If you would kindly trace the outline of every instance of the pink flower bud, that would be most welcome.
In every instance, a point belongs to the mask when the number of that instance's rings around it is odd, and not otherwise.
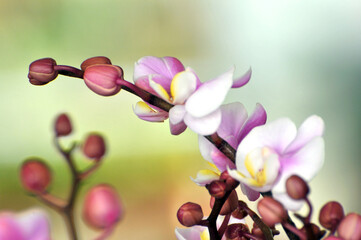
[[[319,216],[319,221],[321,225],[327,229],[331,230],[336,228],[340,222],[344,217],[344,213],[343,208],[341,204],[335,201],[332,201],[327,203],[321,208]]]
[[[88,158],[93,159],[99,160],[104,156],[106,149],[106,148],[104,140],[102,136],[98,134],[90,134],[86,139],[82,149],[85,156],[86,155]]]
[[[316,239],[322,239],[322,238],[326,233],[326,231],[325,230],[321,230],[316,224],[310,223],[310,225],[313,235],[316,236]],[[305,234],[307,235],[308,233],[307,226],[303,226],[300,230]]]
[[[117,84],[117,80],[123,78],[123,72],[121,68],[117,66],[106,64],[97,64],[95,65],[88,66],[85,70],[83,78],[86,84],[91,90],[100,95],[105,96],[109,96],[117,94],[121,90],[121,86]]]
[[[228,191],[233,189],[237,187],[239,183],[239,182],[232,178],[229,174],[227,170],[225,171],[223,171],[220,176],[220,180],[224,180],[227,186],[226,189]]]
[[[190,227],[199,224],[203,218],[203,212],[201,206],[195,203],[189,202],[187,202],[180,207],[177,213],[177,217],[179,222],[183,225],[187,227]]]
[[[37,159],[29,159],[22,164],[20,172],[20,177],[23,187],[27,190],[33,193],[41,193],[45,192],[47,188],[51,181],[51,173],[47,165],[41,161]]]
[[[107,64],[111,65],[111,62],[109,58],[102,56],[98,56],[96,57],[92,57],[85,60],[81,65],[81,68],[84,72],[87,67],[98,64]]]
[[[226,215],[232,213],[238,206],[238,196],[235,190],[233,190],[224,204],[221,209],[220,214],[221,215]],[[211,197],[210,204],[211,208],[213,208],[215,200],[215,198],[213,197]]]
[[[212,181],[207,188],[209,192],[210,195],[216,198],[221,198],[225,195],[226,191],[226,183],[222,181],[218,180],[214,181]]]
[[[55,132],[57,137],[69,135],[72,131],[72,125],[70,120],[67,114],[63,113],[64,114],[61,114],[57,117],[55,122],[54,127]]]
[[[43,85],[53,80],[57,77],[58,73],[54,68],[56,66],[56,62],[54,59],[48,58],[44,58],[35,61],[30,64],[28,77],[31,84],[36,85]]]
[[[244,224],[239,223],[237,224],[232,224],[228,225],[227,229],[226,230],[225,235],[227,239],[228,240],[245,240],[249,238],[243,237],[243,233],[250,233],[248,226]]]
[[[309,188],[306,182],[300,177],[296,175],[293,175],[287,179],[286,184],[286,190],[288,195],[292,198],[296,200],[305,199],[307,196],[309,192]]]
[[[238,206],[232,213],[232,215],[234,218],[241,219],[245,218],[248,214],[247,210],[246,212],[247,205],[246,203],[242,201],[238,201]]]
[[[115,189],[107,184],[101,184],[94,187],[89,191],[87,193],[85,197],[83,211],[83,218],[86,223],[90,226],[97,229],[105,229],[112,226],[118,222],[122,218],[123,214],[123,208],[120,200]]]
[[[332,236],[330,236],[323,239],[324,240],[345,240],[343,239],[338,237]]]
[[[355,213],[350,213],[342,220],[337,229],[338,234],[342,239],[353,240],[357,240],[361,239],[361,217],[359,214]]]
[[[281,203],[270,197],[265,197],[258,202],[258,211],[262,217],[263,221],[269,226],[272,226],[278,223],[280,223],[287,219],[287,212],[284,208]]]

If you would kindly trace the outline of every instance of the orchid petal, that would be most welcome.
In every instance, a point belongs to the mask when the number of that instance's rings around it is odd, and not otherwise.
[[[213,148],[215,148],[213,144],[208,141],[204,136],[200,135],[198,135],[198,140],[200,152],[203,158],[209,162],[213,163],[212,157],[211,153]]]
[[[183,104],[191,94],[195,91],[196,87],[196,76],[191,72],[184,71],[175,75],[171,83],[170,91],[173,99],[173,103],[176,104]]]
[[[21,214],[18,218],[18,221],[21,226],[25,236],[25,239],[30,240],[49,240],[50,238],[50,230],[49,223],[46,216],[42,211],[38,210],[31,210]]]
[[[134,72],[134,80],[138,79],[138,78],[146,75],[155,74],[159,74],[169,78],[171,80],[175,74],[181,71],[184,71],[184,67],[182,63],[177,59],[172,57],[168,57],[160,58],[152,56],[147,56],[142,58],[135,63]]]
[[[217,131],[218,135],[223,138],[227,138],[228,136],[232,136],[236,137],[242,127],[246,121],[248,116],[247,112],[245,108],[242,103],[237,102],[236,102],[224,105],[221,106],[222,116],[222,120],[219,128]],[[238,146],[239,142],[236,142]],[[232,146],[232,147],[236,147],[236,146]]]
[[[251,77],[252,73],[252,69],[250,68],[245,74],[240,77],[237,78],[233,80],[233,83],[232,88],[238,88],[243,86],[248,83]]]
[[[24,240],[26,239],[19,225],[16,221],[15,217],[10,213],[1,213],[0,216],[0,239],[11,240]]]
[[[211,170],[205,169],[198,171],[196,178],[191,178],[197,185],[201,186],[205,186],[205,185],[210,183],[215,180],[218,180],[219,178],[219,174]]]
[[[140,119],[152,122],[162,122],[168,118],[168,113],[165,111],[160,110],[158,112],[152,109],[147,103],[143,102],[139,101],[141,102],[137,102],[137,103],[133,109],[134,112]]]
[[[184,117],[186,113],[186,111],[184,105],[176,105],[170,109],[169,114],[169,119],[172,124],[177,124],[183,121]]]
[[[168,93],[162,86],[163,85],[161,85],[157,83],[152,80],[149,80],[149,84],[151,88],[155,91],[156,95],[157,95],[166,101],[170,102],[171,101],[170,97]]]
[[[201,234],[205,231],[209,232],[208,231],[206,227],[197,226],[193,226],[193,227],[182,229],[184,228],[176,228],[175,231],[176,236],[178,240],[202,240],[201,238]]]
[[[255,108],[252,114],[248,119],[239,133],[239,134],[236,135],[239,143],[243,140],[246,135],[254,128],[258,126],[266,124],[267,116],[266,112],[261,104],[257,103]]]
[[[287,193],[274,193],[273,196],[274,199],[278,201],[288,210],[293,211],[297,211],[301,209],[305,202],[304,200],[295,200],[289,197]]]
[[[281,175],[277,183],[274,187],[272,191],[276,193],[281,193],[286,192],[285,184],[287,179],[292,175],[297,175],[302,178],[306,181],[310,181],[316,174],[321,168],[324,162],[324,140],[320,137],[316,137],[300,150],[297,153],[282,160],[281,161],[282,170]]]
[[[169,122],[170,126],[170,130],[172,135],[178,135],[182,133],[187,129],[187,125],[182,121],[176,124],[171,123],[173,122]]]
[[[218,109],[217,110],[203,117],[199,118],[197,118],[193,116],[188,113],[185,115],[184,120],[185,123],[190,129],[198,134],[203,135],[209,135],[215,133],[218,128],[221,122],[221,111],[222,110]]]
[[[142,89],[147,91],[153,94],[156,94],[156,92],[150,87],[149,82],[151,80],[159,84],[168,92],[170,91],[170,88],[171,80],[173,80],[162,75],[156,74],[151,74],[149,75],[143,76],[136,79],[135,84],[137,86]]]
[[[244,195],[246,195],[249,201],[256,201],[260,196],[260,192],[254,190],[249,187],[243,183],[241,183],[240,186],[242,191]]]
[[[196,79],[196,88],[197,90],[199,86],[203,84],[202,83],[196,73],[192,68],[188,67],[186,67],[185,71],[190,72],[191,72],[195,75]]]
[[[323,119],[318,116],[314,115],[309,117],[301,124],[301,125],[298,130],[296,138],[290,144],[285,151],[285,154],[289,154],[292,152],[298,151],[301,148],[311,140],[316,137],[322,136],[324,131],[324,124]]]
[[[221,172],[225,171],[227,168],[227,166],[232,169],[236,168],[235,167],[235,164],[227,157],[220,151],[216,148],[215,147],[211,153],[213,163],[214,163]]]
[[[234,70],[234,66],[230,70],[216,78],[207,82],[202,84],[188,99],[185,105],[188,113],[195,117],[203,117],[209,114],[217,109],[221,105],[225,98],[232,84],[232,79]]]
[[[243,140],[239,146],[237,150],[236,161],[237,168],[243,168],[242,163],[246,157],[248,153],[257,148],[262,148],[264,145],[275,151],[279,154],[283,152],[284,150],[295,137],[296,135],[296,127],[290,119],[286,118],[281,118],[266,125],[260,126],[253,128],[247,136]]]

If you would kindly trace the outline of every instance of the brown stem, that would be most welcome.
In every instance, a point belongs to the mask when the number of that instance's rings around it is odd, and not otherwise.
[[[219,237],[220,235],[221,239],[224,234],[227,228],[231,215],[232,214],[227,214],[224,219],[221,226],[219,227],[218,231]]]
[[[87,177],[92,174],[92,173],[98,169],[101,164],[101,163],[100,159],[96,159],[94,164],[91,165],[91,166],[84,170],[80,173],[79,174],[79,178],[82,179],[86,178]]]
[[[67,76],[79,78],[83,78],[84,71],[81,70],[71,66],[63,65],[56,65],[55,67],[54,65],[54,70],[58,71],[58,73]]]
[[[282,226],[283,226],[295,234],[302,240],[307,240],[307,238],[305,234],[294,226],[287,222],[283,223]]]
[[[253,235],[249,233],[244,232],[243,231],[242,236],[244,236],[250,239],[257,240],[262,240],[262,238],[258,238],[258,237]]]

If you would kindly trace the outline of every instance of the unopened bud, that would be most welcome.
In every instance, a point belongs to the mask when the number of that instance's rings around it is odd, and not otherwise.
[[[104,156],[106,149],[105,143],[103,138],[101,135],[97,134],[91,134],[89,135],[88,135],[83,146],[83,152],[88,158],[93,159],[99,160]]]
[[[325,230],[321,230],[316,224],[310,223],[310,227],[309,225],[310,229],[311,227],[312,233],[315,237],[316,235],[316,239],[321,239],[326,233],[326,231]],[[308,226],[303,226],[300,230],[307,235],[308,233]]]
[[[220,176],[220,180],[221,180],[225,181],[226,185],[226,191],[228,191],[232,190],[238,186],[239,182],[232,178],[229,174],[227,170],[225,171],[223,171]]]
[[[83,78],[86,85],[94,92],[100,95],[105,96],[109,96],[117,94],[121,90],[121,86],[117,84],[117,80],[123,78],[123,72],[120,67],[107,64],[98,64],[94,65],[88,66],[85,70]]]
[[[69,135],[72,131],[72,125],[70,120],[67,114],[63,113],[64,114],[61,114],[57,117],[54,125],[54,129],[56,134],[56,136],[60,137],[61,136],[65,136]]]
[[[330,236],[323,239],[324,240],[343,240],[345,239],[333,236]]]
[[[336,228],[340,222],[344,217],[344,213],[343,208],[341,204],[335,201],[332,201],[327,203],[321,208],[319,216],[319,221],[321,225],[327,229],[331,230]]]
[[[121,202],[117,193],[115,189],[109,185],[105,184],[101,184],[92,188],[86,195],[84,201],[83,214],[83,218],[86,223],[90,226],[97,229],[105,229],[111,227],[121,219],[123,215],[123,208]]]
[[[207,188],[209,192],[210,195],[216,198],[221,198],[225,195],[226,191],[226,183],[222,181],[218,180],[214,181],[212,181]]]
[[[245,218],[248,214],[246,210],[247,206],[247,204],[246,203],[242,201],[238,201],[238,206],[232,213],[232,215],[234,218],[241,219]]]
[[[353,240],[357,240],[361,239],[361,215],[360,215],[356,213],[349,213],[340,223],[337,229],[338,234],[342,239]]]
[[[296,200],[305,199],[307,196],[309,192],[309,188],[306,182],[300,177],[296,175],[292,175],[292,176],[288,178],[286,182],[286,186],[287,194],[292,198]]]
[[[111,62],[109,58],[102,56],[98,56],[96,57],[92,57],[85,60],[81,65],[81,68],[84,72],[86,68],[93,65],[102,64],[107,64],[111,65]]]
[[[221,215],[226,215],[231,213],[237,208],[238,204],[238,198],[237,194],[235,190],[233,190],[224,204],[221,209],[220,214]],[[215,198],[213,197],[211,197],[210,204],[211,208],[213,208],[215,202]]]
[[[202,221],[203,217],[203,212],[201,206],[195,203],[189,202],[187,202],[180,207],[177,212],[177,218],[179,222],[183,225],[187,227],[190,227],[198,224]]]
[[[250,233],[248,226],[244,224],[238,223],[240,224],[232,224],[228,225],[227,229],[226,230],[225,235],[227,240],[245,240],[249,238],[243,237],[243,233]]]
[[[36,85],[43,85],[53,80],[57,77],[58,73],[55,69],[54,69],[56,65],[56,61],[54,59],[50,58],[44,58],[35,61],[30,64],[28,77],[31,84]]]
[[[265,197],[258,202],[258,206],[257,207],[258,211],[262,217],[263,220],[268,226],[272,226],[278,223],[280,223],[287,219],[287,212],[284,208],[281,203],[270,197]]]
[[[51,181],[51,173],[47,165],[43,162],[37,159],[29,159],[24,162],[21,167],[20,173],[20,177],[23,187],[28,191],[34,193],[41,193],[45,192],[47,188]]]

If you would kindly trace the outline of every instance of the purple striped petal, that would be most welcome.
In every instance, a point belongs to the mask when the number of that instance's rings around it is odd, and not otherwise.
[[[242,189],[243,194],[245,194],[250,201],[256,201],[260,196],[260,192],[256,191],[252,189],[246,185],[242,183],[240,183],[241,191]]]
[[[250,68],[244,75],[233,80],[233,83],[232,88],[239,88],[243,86],[248,83],[251,77],[252,73],[252,69]]]
[[[143,102],[138,102],[133,109],[134,113],[141,119],[146,121],[155,122],[162,122],[168,118],[168,112],[162,110],[156,111],[151,108],[147,103]]]
[[[238,143],[240,143],[249,132],[254,128],[258,126],[263,125],[265,124],[267,119],[267,115],[265,110],[261,104],[257,103],[255,109],[252,114],[248,119],[239,133],[237,137]]]

